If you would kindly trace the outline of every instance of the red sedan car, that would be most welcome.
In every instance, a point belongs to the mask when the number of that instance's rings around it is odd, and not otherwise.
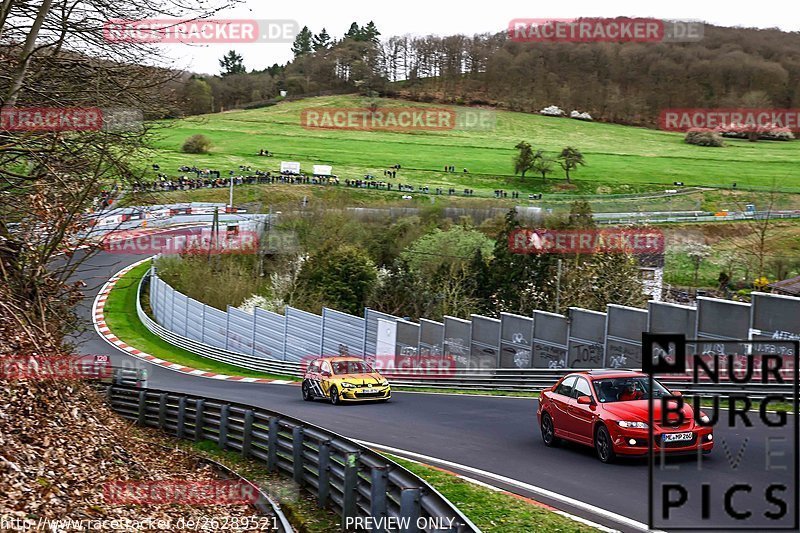
[[[541,392],[537,414],[545,446],[554,446],[562,439],[593,446],[602,462],[611,462],[617,455],[631,456],[648,454],[648,416],[649,380],[647,374],[631,371],[599,370],[568,374],[552,387]],[[700,448],[705,455],[713,449],[713,427],[699,424],[709,422],[707,415],[701,411],[697,421],[691,406],[686,403],[683,408],[684,423],[661,426],[661,398],[665,396],[678,396],[680,392],[671,392],[654,379],[653,384],[654,412],[654,447],[657,454],[697,453]],[[677,414],[669,414],[669,421],[677,421]]]

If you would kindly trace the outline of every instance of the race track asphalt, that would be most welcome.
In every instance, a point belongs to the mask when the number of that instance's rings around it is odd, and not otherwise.
[[[321,402],[303,402],[298,386],[229,382],[182,374],[132,358],[118,350],[96,334],[89,320],[94,297],[104,282],[113,274],[143,256],[100,253],[90,258],[75,275],[88,284],[79,311],[89,328],[78,337],[78,352],[85,354],[110,354],[115,366],[124,362],[148,369],[148,387],[235,401],[271,409],[327,428],[349,437],[416,453],[474,468],[548,490],[599,508],[586,509],[523,487],[509,485],[471,471],[468,476],[501,486],[612,528],[627,531],[640,529],[634,524],[621,522],[601,511],[606,510],[645,524],[648,518],[648,465],[646,460],[627,460],[609,465],[601,464],[591,449],[572,445],[550,448],[543,446],[536,419],[537,400],[529,398],[486,397],[395,392],[390,403],[334,406]],[[782,445],[789,458],[773,456],[773,464],[791,462],[795,427],[767,428],[756,420],[753,428],[715,428],[716,448],[700,465],[692,457],[669,462],[679,470],[656,470],[657,479],[694,484],[709,483],[712,513],[707,520],[701,520],[700,488],[694,487],[681,511],[689,526],[715,526],[727,529],[744,523],[729,521],[723,514],[723,491],[735,483],[749,483],[755,489],[752,495],[738,494],[731,500],[739,507],[749,507],[765,526],[761,512],[776,509],[763,501],[762,488],[773,478],[783,479],[792,476],[785,472],[770,470],[765,462],[766,436],[777,436],[789,439]],[[781,497],[790,502],[797,501],[797,491],[791,487]],[[735,470],[730,464],[739,459]],[[797,508],[790,504],[790,513]]]

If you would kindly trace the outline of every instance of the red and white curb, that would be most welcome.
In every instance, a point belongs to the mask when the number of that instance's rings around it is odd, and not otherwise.
[[[287,385],[297,385],[298,382],[287,380],[279,380],[220,374],[178,364],[158,358],[127,344],[114,335],[105,322],[104,307],[110,293],[120,279],[132,269],[150,260],[149,257],[129,265],[113,275],[103,286],[94,300],[92,311],[92,318],[95,329],[99,335],[116,348],[125,352],[129,355],[150,363],[158,365],[173,371],[200,377],[219,380],[225,380],[249,383],[265,383]]]

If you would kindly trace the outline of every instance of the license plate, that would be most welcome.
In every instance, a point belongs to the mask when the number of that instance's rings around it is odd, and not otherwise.
[[[376,393],[379,391],[376,389],[362,389],[361,392],[364,393],[370,394],[372,393]]]
[[[662,441],[665,442],[669,442],[690,441],[692,438],[692,432],[687,432],[685,433],[673,433],[663,434]]]

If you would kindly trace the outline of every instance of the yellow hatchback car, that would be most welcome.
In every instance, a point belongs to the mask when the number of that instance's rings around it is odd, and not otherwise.
[[[320,399],[328,399],[333,405],[337,405],[344,401],[364,401],[373,400],[383,402],[389,401],[391,394],[390,387],[387,380],[376,371],[365,360],[355,357],[340,356],[314,359],[308,366],[302,384],[302,394],[304,400],[309,401]]]

